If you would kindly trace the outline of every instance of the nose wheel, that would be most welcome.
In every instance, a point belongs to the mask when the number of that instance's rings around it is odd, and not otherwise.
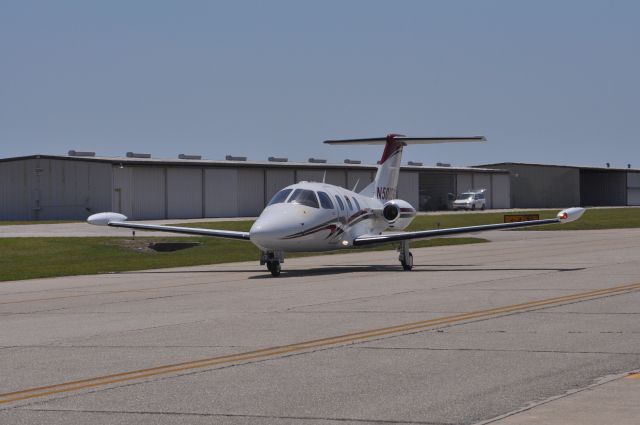
[[[403,270],[408,271],[412,270],[413,266],[413,256],[409,248],[409,241],[402,241],[398,249],[399,253],[399,260],[402,266]]]
[[[267,268],[271,273],[273,277],[277,277],[280,275],[281,271],[281,266],[279,261],[268,261],[267,264]]]
[[[281,273],[281,263],[284,262],[284,257],[283,252],[279,251],[261,251],[260,261],[260,265],[265,265],[266,263],[267,268],[273,277],[278,277]]]

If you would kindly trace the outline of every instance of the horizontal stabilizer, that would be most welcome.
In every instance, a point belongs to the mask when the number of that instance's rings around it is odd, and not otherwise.
[[[392,139],[407,145],[410,144],[433,144],[455,142],[483,142],[487,140],[482,136],[464,137],[411,137],[397,136]],[[323,142],[329,144],[344,145],[355,144],[378,145],[383,145],[388,141],[388,137],[381,137],[377,138],[350,139],[336,140],[327,140]]]

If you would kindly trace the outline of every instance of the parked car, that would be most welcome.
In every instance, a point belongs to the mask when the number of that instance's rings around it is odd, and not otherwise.
[[[475,210],[477,209],[484,210],[486,206],[485,195],[486,189],[477,190],[460,193],[456,199],[453,203],[453,210],[463,209],[470,210]]]

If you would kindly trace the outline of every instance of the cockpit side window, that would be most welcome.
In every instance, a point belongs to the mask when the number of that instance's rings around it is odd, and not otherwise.
[[[334,206],[328,194],[324,192],[320,191],[317,192],[322,208],[327,209],[334,209]]]
[[[307,206],[315,208],[319,208],[319,204],[315,192],[310,190],[300,189],[296,189],[291,196],[288,201],[288,203],[296,203]]]
[[[350,200],[346,195],[345,198],[345,199],[348,206],[349,210],[353,210],[353,206]]]
[[[284,203],[288,195],[292,192],[292,189],[283,189],[274,195],[270,201],[267,205],[268,206],[279,203]]]
[[[341,210],[344,210],[345,209],[344,205],[342,201],[338,195],[335,196],[335,197],[339,205]]]
[[[360,211],[362,209],[359,203],[355,197],[353,197],[353,201],[355,204],[358,211]]]

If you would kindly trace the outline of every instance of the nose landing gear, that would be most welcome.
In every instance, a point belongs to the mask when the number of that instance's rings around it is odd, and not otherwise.
[[[408,241],[401,241],[398,249],[399,253],[399,260],[403,268],[403,270],[408,271],[412,270],[413,266],[413,256],[410,250]]]
[[[284,262],[284,257],[283,252],[279,251],[261,251],[260,265],[266,265],[273,277],[277,277],[280,276],[281,270],[281,263]]]
[[[280,275],[281,271],[281,267],[280,262],[276,261],[270,261],[268,262],[267,263],[267,268],[271,273],[273,277],[277,277]]]

